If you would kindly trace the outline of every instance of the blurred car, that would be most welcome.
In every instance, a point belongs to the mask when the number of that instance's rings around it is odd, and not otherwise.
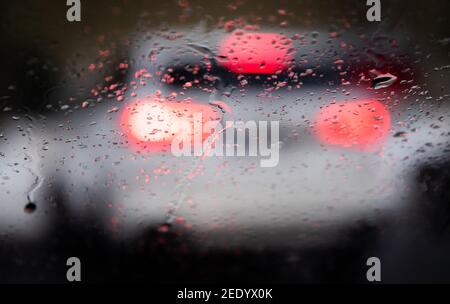
[[[365,280],[364,261],[371,256],[381,256],[388,266],[387,278],[393,280],[449,279],[448,272],[410,278],[410,273],[398,271],[395,265],[411,242],[428,239],[410,227],[423,227],[426,217],[420,202],[427,201],[426,191],[439,192],[449,181],[445,170],[436,177],[429,173],[434,164],[446,164],[449,148],[448,68],[443,63],[449,57],[440,44],[419,46],[415,30],[383,24],[386,28],[344,18],[331,27],[320,19],[312,25],[302,24],[305,15],[295,9],[266,7],[260,18],[218,18],[206,16],[190,23],[183,20],[199,7],[181,1],[179,20],[164,26],[169,11],[143,13],[130,29],[109,44],[103,33],[95,37],[99,45],[80,45],[73,62],[55,64],[59,74],[44,93],[38,105],[16,107],[13,102],[4,106],[1,136],[2,208],[0,223],[3,239],[2,256],[11,258],[10,244],[17,246],[17,253],[26,255],[15,262],[22,270],[19,275],[10,265],[2,281],[60,281],[66,255],[79,256],[93,266],[90,280],[148,280],[147,270],[156,270],[150,278],[155,281],[253,279],[262,273],[262,281],[292,282]],[[222,121],[276,121],[280,122],[279,164],[272,168],[259,167],[259,157],[175,157],[168,148],[154,149],[167,140],[173,124],[199,110]],[[430,197],[443,211],[431,216],[438,230],[446,232],[448,212],[446,199]],[[44,83],[33,67],[36,60],[23,70],[38,83]],[[31,265],[48,264],[42,274],[34,277]],[[162,105],[154,116],[146,105],[157,102]],[[447,240],[434,244],[440,252],[447,252]],[[112,14],[127,14],[120,7],[112,6]],[[11,84],[8,89],[19,94],[24,88]],[[315,12],[321,9],[309,2],[308,7]],[[351,1],[342,7],[359,7]],[[160,117],[163,111],[178,114]],[[51,64],[44,63],[45,71],[51,70]],[[443,253],[436,260],[447,262]],[[154,26],[155,19],[163,24],[158,28]],[[386,17],[390,22],[396,14]]]

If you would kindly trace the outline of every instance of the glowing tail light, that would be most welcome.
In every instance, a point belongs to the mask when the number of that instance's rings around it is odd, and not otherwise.
[[[157,97],[134,101],[123,109],[120,119],[120,125],[123,132],[126,135],[128,143],[134,148],[138,150],[145,150],[157,152],[165,152],[170,151],[170,146],[173,139],[180,135],[194,138],[194,115],[200,113],[202,118],[202,126],[208,121],[218,120],[220,116],[215,109],[208,105],[185,101],[168,101]],[[211,134],[204,132],[202,127],[202,140],[204,140]]]
[[[340,146],[347,148],[355,148],[359,150],[372,150],[387,137],[391,124],[390,113],[383,104],[377,101],[369,100],[363,100],[355,102],[331,104],[322,109],[318,114],[315,121],[316,134],[320,141],[327,144]]]
[[[240,31],[236,31],[223,39],[219,46],[217,62],[223,67],[229,71],[242,74],[275,74],[286,70],[293,58],[293,52],[292,41],[288,38],[282,35],[274,33],[247,33]]]

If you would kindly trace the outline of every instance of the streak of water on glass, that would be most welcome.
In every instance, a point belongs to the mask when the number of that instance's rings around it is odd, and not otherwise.
[[[169,210],[165,223],[166,225],[170,225],[174,222],[186,196],[186,191],[192,184],[192,179],[202,170],[202,163],[205,157],[205,153],[209,151],[203,151],[203,154],[197,158],[193,165],[193,167],[184,178],[185,182],[177,184],[174,191],[174,194],[177,198],[173,205]],[[226,85],[224,80],[219,76],[217,76],[214,88],[209,96],[208,103],[218,109],[222,114],[221,124],[222,123],[227,120],[229,112],[227,113],[218,101],[224,98],[223,92],[226,92],[232,85]],[[209,47],[193,43],[189,43],[188,46],[195,50],[200,52],[206,56],[211,61],[213,70],[217,67],[217,63],[214,52]],[[217,137],[224,132],[227,127],[223,128],[225,129],[219,130],[215,137],[210,136],[208,140],[208,148],[212,145]]]
[[[29,161],[29,165],[22,166],[30,173],[33,178],[33,181],[27,189],[26,192],[27,203],[24,208],[25,212],[30,213],[34,212],[37,208],[36,193],[43,183],[44,179],[39,172],[39,157],[38,146],[35,142],[34,126],[30,124],[27,130],[29,143],[29,147],[33,150],[24,153],[26,158]],[[29,117],[34,120],[31,116]]]

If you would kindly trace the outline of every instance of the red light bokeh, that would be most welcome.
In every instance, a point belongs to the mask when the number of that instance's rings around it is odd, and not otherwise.
[[[203,130],[204,124],[208,121],[217,121],[220,117],[219,113],[212,107],[208,105],[187,101],[169,101],[162,98],[153,97],[134,101],[127,105],[122,111],[120,118],[120,126],[122,131],[125,136],[130,147],[137,151],[158,152],[170,152],[172,140],[180,134],[184,134],[194,142],[194,115],[200,112],[202,116],[201,129],[201,138],[203,142],[210,134],[207,130]]]
[[[219,64],[229,71],[242,74],[275,74],[286,70],[290,62],[293,58],[293,50],[292,41],[285,36],[274,33],[247,33],[240,31],[236,31],[221,41],[218,51],[218,56],[217,60]]]
[[[387,136],[391,126],[391,120],[389,111],[382,103],[372,100],[362,100],[358,101],[345,103],[337,103],[329,105],[320,110],[315,119],[315,127],[316,135],[320,141],[326,144],[339,146],[347,148],[354,148],[360,150],[372,150],[378,147]]]

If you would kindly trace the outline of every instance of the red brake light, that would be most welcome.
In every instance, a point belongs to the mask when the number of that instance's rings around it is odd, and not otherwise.
[[[331,104],[322,109],[318,114],[315,121],[316,134],[321,141],[328,144],[337,145],[348,148],[352,147],[362,150],[371,150],[387,136],[391,123],[390,114],[386,107],[380,102],[371,100],[362,100],[354,102]]]
[[[289,63],[293,58],[293,52],[292,41],[285,36],[274,33],[247,33],[240,31],[236,31],[223,40],[219,46],[218,53],[218,59],[219,64],[229,71],[242,74],[273,74],[281,72],[287,68]]]
[[[192,138],[193,134],[194,114],[198,113],[202,113],[202,125],[211,120],[218,120],[220,116],[211,106],[187,101],[169,101],[156,97],[142,100],[138,100],[128,105],[123,109],[120,119],[120,123],[122,131],[127,137],[129,143],[135,148],[139,150],[162,151],[170,151],[170,146],[173,139],[180,134],[185,134]],[[206,139],[209,133],[202,133],[202,140]]]

